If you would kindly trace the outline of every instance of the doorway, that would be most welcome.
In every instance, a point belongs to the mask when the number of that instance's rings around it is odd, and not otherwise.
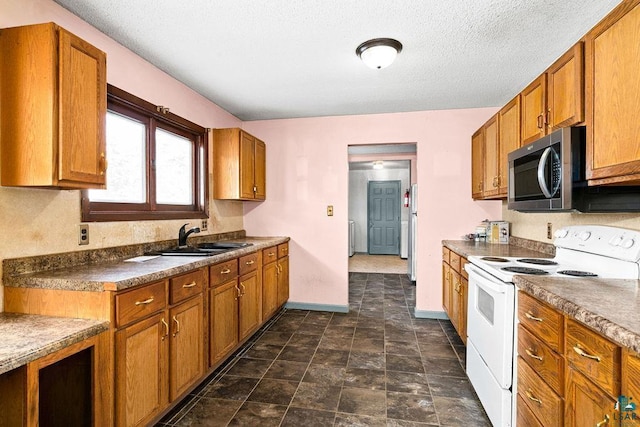
[[[400,202],[401,181],[395,180],[393,181],[369,181],[367,195],[368,241],[368,253],[371,255],[400,255]]]

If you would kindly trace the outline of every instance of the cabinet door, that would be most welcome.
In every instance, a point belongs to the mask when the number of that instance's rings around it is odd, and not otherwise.
[[[261,200],[265,200],[266,196],[266,146],[264,142],[255,138],[255,150],[254,171],[255,199]]]
[[[204,329],[203,300],[202,293],[198,296],[184,302],[170,310],[169,314],[171,326],[170,353],[170,400],[173,401],[181,395],[204,375]]]
[[[633,402],[637,406],[640,399],[640,355],[630,350],[624,350],[625,353],[623,358],[622,375],[622,390],[621,395],[628,399],[633,398],[628,402]],[[639,417],[640,413],[640,409],[632,410],[630,406],[625,409],[626,405],[623,404],[620,409],[624,427],[625,426],[640,426],[640,421]],[[628,420],[634,418],[634,411],[635,413],[635,424]],[[626,420],[629,424],[624,424]]]
[[[58,104],[60,109],[58,151],[59,165],[59,180],[84,183],[106,184],[105,173],[106,169],[105,154],[107,89],[106,70],[106,56],[102,51],[63,29],[59,29],[59,95],[61,99]]]
[[[442,296],[443,302],[443,308],[451,320],[451,316],[452,318],[451,309],[451,299],[452,295],[451,286],[451,268],[447,263],[443,262],[442,266],[443,278],[443,292]]]
[[[244,199],[254,199],[254,190],[255,180],[254,176],[255,160],[255,138],[249,134],[242,132],[240,134],[240,197]]]
[[[521,141],[522,145],[532,142],[545,135],[545,125],[544,120],[546,100],[546,74],[543,74],[521,92]]]
[[[567,380],[567,386],[565,398],[566,409],[565,412],[565,427],[604,426],[613,426],[619,424],[619,414],[614,409],[616,401],[591,382],[591,381],[575,370],[569,365]]]
[[[462,341],[466,345],[467,318],[468,294],[468,279],[461,276],[460,281],[459,292],[460,298],[459,302],[460,306],[459,319],[459,334]]]
[[[472,199],[481,199],[482,197],[484,170],[484,128],[481,128],[473,134],[471,143],[472,161],[471,167],[472,171]]]
[[[561,127],[571,126],[584,121],[584,64],[583,43],[579,42],[554,63],[547,71],[547,109],[546,120],[548,133]]]
[[[484,126],[484,168],[483,193],[484,197],[497,195],[498,191],[498,116],[494,115]]]
[[[450,319],[456,331],[460,334],[460,324],[459,326],[460,316],[460,275],[451,268],[450,278],[451,277],[450,311],[451,311]]]
[[[507,197],[508,173],[508,153],[515,150],[520,147],[520,139],[521,141],[520,128],[521,111],[520,102],[520,95],[518,95],[504,107],[500,111],[498,115],[499,131],[498,181],[498,195],[502,197]]]
[[[258,278],[258,272],[254,271],[239,278],[239,286],[241,291],[241,295],[239,299],[239,338],[241,341],[252,333],[260,326],[262,318],[262,296],[260,280]]]
[[[275,312],[278,307],[278,265],[275,261],[265,265],[263,268],[262,284],[263,288],[263,294],[262,298],[263,304],[263,320],[267,319]]]
[[[600,183],[626,182],[636,184],[640,183],[640,119],[640,104],[637,97],[640,92],[640,74],[637,69],[640,62],[640,30],[640,1],[635,0],[624,2],[599,24],[587,34],[585,39],[586,69],[586,101],[587,149],[586,169],[587,179]]]
[[[234,349],[238,343],[238,298],[240,293],[237,283],[237,279],[235,279],[215,287],[210,290],[210,354],[210,366],[212,366]]]
[[[116,332],[115,337],[115,385],[116,389],[115,400],[117,424],[121,426],[128,426],[147,425],[153,417],[163,410],[169,403],[168,387],[168,326],[165,312],[133,324]]]
[[[278,307],[282,306],[288,301],[290,292],[289,289],[289,256],[278,259]]]

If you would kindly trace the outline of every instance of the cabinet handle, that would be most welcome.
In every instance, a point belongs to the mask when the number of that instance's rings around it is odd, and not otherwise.
[[[281,268],[279,264],[276,264],[276,271],[278,275],[281,273]]]
[[[162,317],[161,322],[165,329],[165,333],[161,338],[162,341],[166,340],[165,339],[169,334],[169,326],[167,322],[166,322],[164,318],[163,319]]]
[[[544,119],[543,117],[543,113],[541,113],[541,114],[537,116],[537,128],[542,129],[543,129],[543,123]]]
[[[551,108],[549,108],[546,113],[546,115],[545,120],[548,128],[550,128],[552,127],[550,118],[551,114]]]
[[[596,424],[596,427],[601,427],[607,425],[608,425],[610,418],[606,413],[604,416],[604,419]]]
[[[498,187],[498,178],[497,176],[493,178],[493,187]]]
[[[232,271],[228,268],[226,268],[220,271],[222,272],[219,273],[224,274],[228,274]]]
[[[188,284],[184,284],[183,287],[184,288],[191,288],[196,286],[198,284],[194,281],[192,281],[192,282]]]
[[[238,285],[235,286],[237,293],[235,300],[236,298],[236,300],[240,298],[242,295],[241,296],[241,291]]]
[[[541,361],[543,361],[543,357],[536,354],[530,349],[526,349],[525,351],[528,356],[534,359]]]
[[[256,262],[253,260],[249,260],[251,261],[247,261],[246,264],[247,265],[252,265]]]
[[[536,317],[530,312],[526,312],[525,315],[528,319],[539,322],[542,322],[543,320],[542,318]]]
[[[240,296],[244,296],[246,293],[246,288],[244,284],[242,283],[240,283],[240,285],[242,288],[242,292]]]
[[[100,166],[101,164],[100,171],[100,175],[104,175],[107,169],[108,165],[108,163],[104,152],[103,151],[100,155]]]
[[[539,404],[540,405],[542,405],[542,400],[539,399],[534,396],[533,395],[530,389],[529,389],[525,391],[525,393],[528,399]]]
[[[177,337],[176,336],[180,331],[180,324],[175,315],[172,318],[176,325],[176,329],[174,333],[173,332],[173,337]]]
[[[257,193],[258,189],[258,187],[256,186],[253,187],[253,192],[256,193]]]
[[[275,256],[275,253],[271,252],[267,254],[269,255],[267,256],[271,257]]]
[[[136,301],[135,304],[137,306],[143,305],[147,305],[153,302],[154,301],[154,297],[151,297],[147,299],[142,301]]]
[[[501,183],[502,179],[500,175],[498,175],[497,180],[497,187],[500,187],[501,185]]]
[[[574,351],[581,356],[599,362],[601,361],[601,358],[598,356],[591,355],[581,348],[579,344],[576,344],[573,348]]]

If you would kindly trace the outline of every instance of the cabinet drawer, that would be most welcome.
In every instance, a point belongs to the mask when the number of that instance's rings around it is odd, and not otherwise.
[[[234,257],[234,259],[221,263],[210,266],[209,270],[210,278],[210,286],[214,286],[225,282],[238,275],[238,259]]]
[[[518,354],[554,391],[560,395],[564,395],[563,388],[563,358],[558,354],[554,352],[539,339],[529,332],[519,324],[518,333]]]
[[[524,401],[521,395],[517,395],[517,421],[516,425],[519,427],[544,427],[537,419]]]
[[[116,316],[117,326],[121,326],[142,318],[161,310],[165,308],[167,304],[166,298],[165,281],[163,281],[141,287],[141,288],[115,295],[116,305]]]
[[[205,280],[203,270],[199,270],[170,279],[170,303],[173,304],[184,300],[203,291]]]
[[[443,262],[449,263],[450,254],[450,250],[446,247],[443,246],[442,249],[442,258]]]
[[[466,279],[468,280],[468,274],[464,267],[468,262],[468,261],[466,258],[462,257],[460,259],[460,275]]]
[[[274,246],[264,249],[263,249],[262,253],[263,261],[263,265],[276,261],[278,257],[278,247]]]
[[[278,258],[282,258],[283,257],[288,256],[289,252],[289,245],[288,243],[284,243],[277,246],[278,250]]]
[[[620,347],[594,332],[578,322],[567,318],[566,331],[566,345],[565,353],[568,363],[584,374],[605,391],[614,396],[618,396],[620,392],[620,365],[621,351]]]
[[[560,353],[562,352],[563,337],[562,333],[563,327],[563,316],[552,308],[523,292],[519,292],[519,298],[518,317],[522,325],[548,345],[553,350]]]
[[[561,426],[563,419],[563,405],[562,400],[519,356],[518,361],[518,394],[525,404],[535,416],[544,426]]]
[[[460,272],[460,265],[461,259],[460,255],[452,251],[450,251],[450,256],[449,254],[450,260],[450,264],[451,268],[457,272]]]
[[[256,270],[258,265],[258,252],[253,253],[239,258],[239,275],[243,275],[249,272]]]

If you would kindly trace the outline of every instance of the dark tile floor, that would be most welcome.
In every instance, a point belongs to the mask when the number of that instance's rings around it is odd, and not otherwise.
[[[283,310],[270,321],[224,366],[219,369],[158,425],[163,426],[416,426],[491,426],[464,372],[464,347],[449,321],[414,318],[415,289],[404,275],[390,274],[350,273],[349,299],[350,310],[349,314],[294,310]]]

